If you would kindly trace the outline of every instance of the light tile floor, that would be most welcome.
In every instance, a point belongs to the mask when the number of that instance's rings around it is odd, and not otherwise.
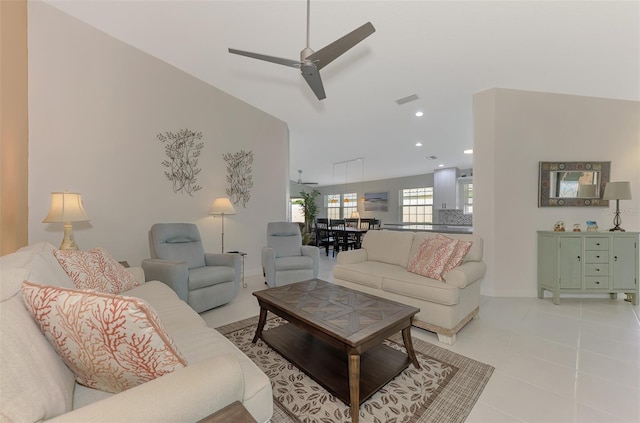
[[[439,343],[435,334],[416,328],[411,329],[413,336],[491,365],[496,369],[468,418],[467,423],[532,422],[566,423],[609,422],[640,422],[640,308],[622,300],[562,298],[560,305],[554,305],[550,299],[483,297],[479,317],[473,320],[461,330],[454,345],[450,346]],[[228,305],[203,313],[203,317],[210,326],[216,327],[258,314],[259,309],[252,291],[267,288],[261,275],[247,277],[248,288],[241,288],[238,296]],[[322,256],[319,278],[331,281],[335,258]]]

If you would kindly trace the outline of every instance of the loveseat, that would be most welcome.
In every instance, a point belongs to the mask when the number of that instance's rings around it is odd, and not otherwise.
[[[439,234],[431,232],[420,232],[381,230],[368,231],[364,237],[361,249],[339,252],[333,271],[333,281],[338,284],[420,308],[420,312],[414,318],[413,325],[434,332],[438,335],[439,341],[450,345],[455,342],[457,332],[479,313],[481,282],[486,272],[486,264],[482,261],[483,241],[481,237],[469,234]],[[426,239],[438,237],[457,240],[453,244],[460,241],[471,242],[471,246],[464,256],[460,265],[441,275],[442,281],[408,271],[407,267],[419,251]]]
[[[37,243],[0,258],[0,422],[195,422],[236,401],[240,401],[258,422],[270,421],[273,411],[272,389],[268,378],[254,363],[221,334],[206,325],[203,319],[166,285],[157,281],[145,282],[142,268],[127,269],[134,275],[138,285],[120,294],[149,304],[186,363],[173,371],[115,394],[86,387],[76,382],[73,374],[44,335],[27,309],[28,302],[23,295],[23,281],[60,287],[70,292],[78,291],[70,278],[52,253],[55,247],[47,243]]]

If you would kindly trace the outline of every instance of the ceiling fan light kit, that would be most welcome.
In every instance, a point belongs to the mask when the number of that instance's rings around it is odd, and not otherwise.
[[[281,65],[298,68],[307,83],[319,100],[325,99],[326,95],[319,71],[340,56],[370,35],[375,31],[374,25],[368,22],[337,40],[316,52],[310,48],[309,44],[310,22],[310,0],[307,0],[307,41],[306,46],[300,53],[300,61],[293,60],[240,50],[229,48],[229,53],[240,55]]]

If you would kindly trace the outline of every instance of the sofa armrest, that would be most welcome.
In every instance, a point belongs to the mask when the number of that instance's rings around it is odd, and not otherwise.
[[[467,262],[453,269],[444,275],[444,279],[447,284],[450,284],[459,288],[464,288],[467,286],[484,277],[486,270],[486,264],[483,262]]]
[[[144,271],[146,281],[155,280],[161,281],[173,289],[181,300],[188,302],[188,266],[186,261],[173,261],[158,259],[144,259],[142,262],[142,267]]]
[[[185,367],[151,381],[59,416],[47,421],[52,423],[103,422],[195,422],[236,401],[242,402],[244,393],[244,380],[240,365],[235,355],[229,354],[217,356],[203,362]]]
[[[319,270],[319,262],[320,258],[319,251],[320,251],[318,247],[309,245],[302,245],[301,248],[301,252],[303,256],[307,256],[313,259],[313,273],[315,279],[318,276]]]
[[[264,274],[266,280],[269,286],[275,286],[275,250],[271,247],[262,247],[261,256],[261,261]]]
[[[145,283],[145,276],[144,269],[141,267],[129,267],[127,269],[141,285]]]
[[[241,262],[241,256],[238,254],[222,253],[224,254],[210,253],[205,253],[205,265],[210,266],[225,266],[234,267],[238,266],[238,271],[240,270]]]
[[[352,264],[357,263],[364,262],[368,260],[368,258],[366,250],[361,248],[361,249],[352,250],[339,252],[337,259],[337,264]]]

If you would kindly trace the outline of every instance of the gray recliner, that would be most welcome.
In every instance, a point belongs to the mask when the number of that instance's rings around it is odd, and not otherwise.
[[[302,245],[302,239],[299,224],[290,222],[269,222],[267,226],[267,247],[262,248],[262,265],[267,284],[271,287],[281,286],[300,281],[317,278],[319,269],[319,250],[316,246]]]
[[[142,261],[146,281],[158,280],[170,286],[182,300],[186,302],[197,312],[208,310],[228,303],[237,295],[240,281],[241,265],[241,256],[237,254],[219,254],[205,253],[199,231],[195,224],[183,223],[167,223],[163,224],[154,224],[149,231],[149,243],[151,258]]]

